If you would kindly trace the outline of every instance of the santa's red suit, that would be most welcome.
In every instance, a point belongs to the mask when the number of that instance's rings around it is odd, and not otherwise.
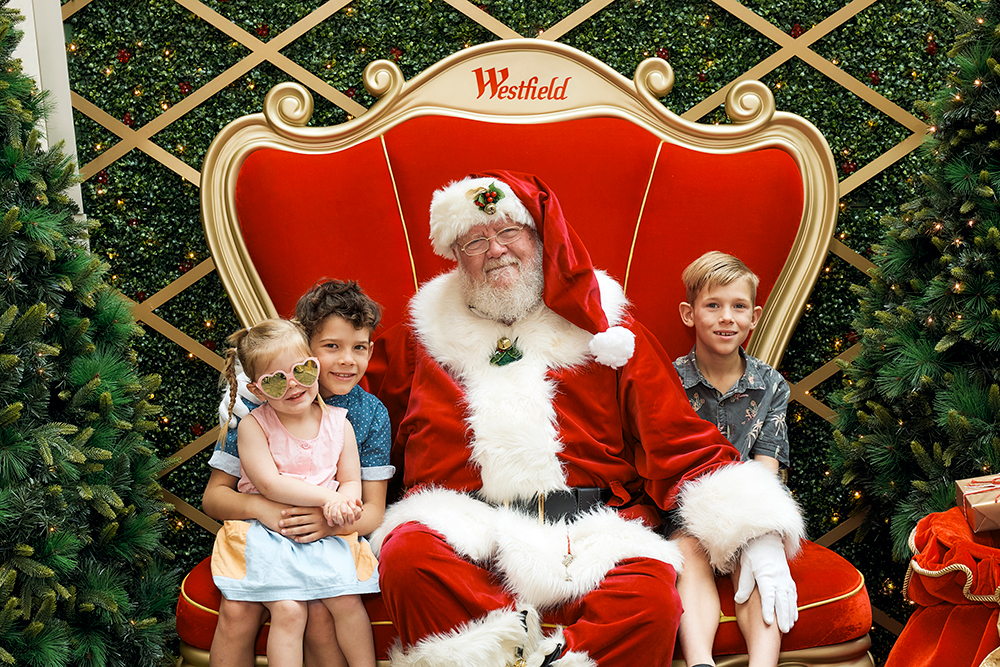
[[[402,463],[407,496],[390,507],[372,542],[379,550],[381,589],[402,643],[392,655],[393,666],[474,665],[478,667],[539,666],[548,658],[558,667],[670,664],[681,609],[674,583],[682,561],[676,546],[647,527],[659,524],[659,512],[678,505],[685,529],[700,539],[715,566],[730,569],[741,547],[755,537],[777,531],[792,555],[804,533],[797,506],[771,472],[756,464],[738,464],[739,455],[711,424],[694,415],[668,356],[649,332],[626,314],[627,302],[619,283],[589,266],[589,259],[543,184],[533,177],[497,171],[485,180],[504,189],[511,205],[527,199],[528,224],[537,229],[545,250],[546,303],[510,326],[481,317],[468,307],[457,271],[442,275],[423,285],[411,302],[410,321],[385,335],[376,348],[377,393],[389,409],[395,429],[394,457]],[[540,523],[536,504],[541,496],[575,487],[609,489],[607,505],[555,522]],[[594,340],[609,334],[635,339],[632,353],[609,362]],[[460,220],[444,232],[434,224],[438,201],[432,209],[432,239],[444,248],[472,225]],[[504,366],[489,361],[502,337],[514,341],[524,357]],[[557,295],[549,295],[556,263],[562,275],[588,277],[583,297],[571,294],[579,285],[564,284]],[[464,196],[471,190],[465,180],[441,191]],[[566,307],[567,296],[584,308]],[[499,211],[518,222],[517,212]]]

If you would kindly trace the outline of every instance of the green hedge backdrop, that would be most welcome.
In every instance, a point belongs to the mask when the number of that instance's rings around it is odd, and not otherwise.
[[[671,0],[536,0],[527,2],[443,0],[269,1],[231,0],[76,0],[62,4],[86,214],[102,224],[92,235],[92,248],[111,263],[111,282],[137,304],[137,318],[146,323],[147,334],[136,342],[141,372],[163,376],[154,401],[163,406],[159,430],[150,436],[160,456],[184,459],[161,482],[178,501],[199,508],[218,399],[217,370],[209,363],[238,324],[217,275],[212,271],[199,217],[197,174],[209,143],[223,126],[239,116],[260,111],[265,93],[275,84],[297,77],[313,89],[316,105],[313,124],[338,124],[373,103],[360,81],[365,65],[379,58],[395,60],[408,79],[461,48],[498,39],[495,21],[523,37],[561,31],[556,39],[597,57],[630,79],[643,58],[660,55],[672,64],[678,80],[664,104],[675,112],[708,122],[725,120],[717,92],[747,72],[771,86],[779,109],[803,115],[826,135],[839,167],[843,195],[835,245],[779,370],[820,403],[841,386],[840,372],[827,371],[802,382],[857,343],[850,326],[859,303],[848,286],[868,281],[861,270],[881,234],[879,220],[913,197],[912,179],[927,168],[913,148],[919,144],[926,118],[914,103],[932,97],[952,67],[945,53],[953,38],[953,18],[938,0],[748,0],[744,3]],[[825,460],[833,429],[822,406],[804,398],[790,406],[792,467],[789,485],[807,511],[810,535],[821,537],[848,519],[856,490],[842,487]],[[888,531],[876,525],[861,544],[846,536],[832,546],[863,571],[876,613],[873,654],[882,662],[910,611],[901,591],[905,563],[892,560]],[[167,542],[184,569],[210,553],[212,534],[181,511],[174,515]],[[271,40],[284,40],[316,12],[324,18],[276,52],[259,55]],[[570,31],[557,30],[567,16],[574,25]],[[810,47],[795,53],[790,40]]]

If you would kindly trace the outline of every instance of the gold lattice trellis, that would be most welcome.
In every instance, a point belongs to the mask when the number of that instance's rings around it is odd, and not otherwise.
[[[149,123],[137,129],[130,128],[75,92],[71,93],[74,108],[119,137],[120,141],[79,170],[85,181],[136,148],[197,186],[201,173],[154,143],[152,137],[265,61],[355,117],[367,109],[287,57],[280,51],[349,4],[351,0],[330,0],[265,43],[197,0],[174,1],[250,51],[244,58],[189,95]],[[683,114],[684,119],[696,121],[723,103],[730,87],[741,80],[760,79],[793,58],[797,58],[907,129],[912,134],[839,183],[841,198],[890,167],[919,146],[929,126],[811,49],[814,44],[880,0],[854,0],[795,39],[735,0],[712,0],[717,6],[776,44],[778,50]],[[133,308],[134,317],[217,370],[221,370],[221,357],[152,312],[216,269],[211,257]],[[811,390],[840,371],[837,360],[850,360],[858,354],[857,344],[791,386],[791,399],[831,422],[835,411],[809,394]],[[537,36],[554,42],[588,20],[615,0],[592,0]],[[502,39],[521,38],[520,34],[466,0],[445,0],[450,6]],[[164,498],[175,505],[178,512],[214,533],[220,524],[167,490]],[[220,432],[217,426],[176,452],[177,466],[214,444]],[[875,265],[834,237],[830,251],[864,273]],[[827,547],[859,527],[862,517],[857,515],[815,541]],[[873,608],[875,622],[898,635],[903,626],[880,610]],[[74,0],[62,6],[63,22],[81,10],[92,0]]]

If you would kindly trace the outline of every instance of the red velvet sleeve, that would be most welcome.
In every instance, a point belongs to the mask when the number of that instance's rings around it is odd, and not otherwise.
[[[415,357],[414,346],[409,327],[402,323],[394,326],[385,332],[376,342],[366,375],[369,390],[386,406],[390,418],[392,443],[391,462],[399,471],[403,470],[403,448],[398,442],[398,432],[399,426],[407,410],[415,366]],[[396,480],[402,479],[402,475],[397,475]]]
[[[627,445],[633,448],[636,471],[645,481],[645,491],[662,510],[674,507],[676,494],[682,482],[695,478],[720,466],[740,460],[739,452],[722,436],[715,425],[698,417],[691,407],[671,360],[652,334],[639,323],[633,322],[628,326],[636,335],[636,348],[632,359],[621,369],[618,395]]]

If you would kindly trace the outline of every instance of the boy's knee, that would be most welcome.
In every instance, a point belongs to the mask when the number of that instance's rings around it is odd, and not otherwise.
[[[241,633],[248,630],[256,633],[267,617],[268,612],[265,606],[259,602],[251,602],[222,598],[220,604],[218,626],[228,632],[234,632]]]
[[[346,595],[325,599],[324,603],[334,618],[344,615],[357,613],[365,610],[365,608],[360,595]]]
[[[328,608],[322,600],[312,600],[307,603],[308,625],[309,631],[321,631],[327,628],[333,629],[333,618]]]

